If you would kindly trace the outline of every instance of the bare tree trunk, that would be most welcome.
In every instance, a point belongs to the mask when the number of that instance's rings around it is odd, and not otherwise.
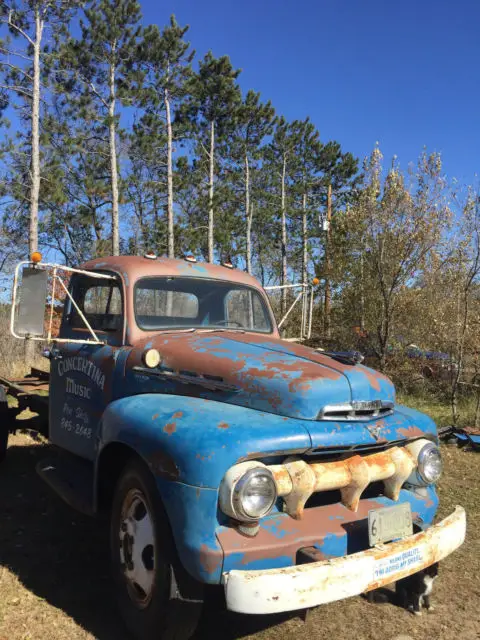
[[[214,187],[214,162],[215,140],[215,122],[212,120],[210,130],[210,142],[209,165],[209,205],[208,228],[208,260],[211,264],[214,259],[214,211],[213,207]]]
[[[31,166],[32,174],[31,178],[30,211],[29,242],[29,249],[30,253],[38,250],[38,219],[40,184],[41,179],[40,170],[40,147],[39,132],[40,110],[40,52],[44,23],[40,16],[40,11],[38,6],[35,11],[35,39],[33,47],[33,86],[32,103],[31,126],[31,149],[32,157]]]
[[[30,204],[29,239],[29,250],[30,256],[33,252],[38,250],[38,216],[41,175],[40,164],[40,141],[39,134],[40,112],[40,54],[44,23],[40,16],[40,10],[38,5],[35,10],[35,40],[33,44],[33,84],[32,101],[31,124],[31,181]],[[32,365],[35,357],[35,343],[29,339],[25,340],[24,359],[24,363],[27,373]]]
[[[173,200],[173,177],[172,144],[172,129],[169,94],[167,89],[165,87],[164,98],[166,110],[167,138],[167,207],[168,229],[168,258],[175,258],[174,237],[174,223]]]
[[[245,155],[245,199],[246,221],[246,258],[247,272],[252,275],[252,256],[251,239],[252,217],[250,207],[250,171],[248,157],[249,156]]]
[[[480,428],[480,392],[477,391],[476,400],[476,408],[475,412],[474,425],[476,429]]]
[[[286,285],[288,277],[287,252],[287,239],[286,216],[286,155],[284,152],[283,159],[281,185],[281,252],[282,262],[281,285]],[[282,316],[287,312],[287,289],[281,289],[281,312]]]
[[[457,367],[453,378],[452,389],[452,396],[451,400],[453,424],[457,425],[459,416],[458,409],[458,395],[459,383],[463,370],[464,365],[465,337],[468,324],[469,310],[470,282],[463,292],[463,304],[461,328],[457,342]]]
[[[119,244],[119,204],[118,181],[118,172],[116,142],[116,124],[115,120],[116,112],[116,99],[115,78],[116,68],[113,61],[110,66],[109,88],[110,92],[109,107],[109,135],[110,157],[111,179],[112,201],[112,255],[119,255],[120,251]],[[113,43],[112,50],[112,56],[115,53],[116,43]]]
[[[364,262],[363,249],[361,249],[360,256],[360,329],[363,335],[365,328],[365,306],[364,283]]]
[[[331,184],[329,184],[327,194],[327,225],[325,247],[325,289],[324,312],[324,332],[326,337],[330,338],[330,314],[331,302],[330,279],[330,229],[332,213],[332,191]]]
[[[307,194],[304,192],[302,199],[302,283],[305,284],[307,283],[308,275],[308,240],[307,233],[308,229],[307,222]]]

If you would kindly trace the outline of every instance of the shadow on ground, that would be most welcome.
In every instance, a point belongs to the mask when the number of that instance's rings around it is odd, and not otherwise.
[[[98,640],[129,640],[116,610],[110,582],[108,559],[108,525],[105,521],[93,520],[78,514],[65,505],[36,475],[35,464],[44,456],[52,457],[52,447],[32,444],[25,446],[10,446],[5,462],[0,467],[0,566],[7,566],[29,591],[63,611]],[[284,620],[289,616],[250,617],[231,614],[222,609],[218,596],[213,596],[208,603],[195,640],[211,639],[213,628],[215,637],[220,637],[224,640],[234,640],[257,632]]]

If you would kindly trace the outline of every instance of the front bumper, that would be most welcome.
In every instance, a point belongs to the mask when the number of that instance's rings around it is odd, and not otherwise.
[[[334,559],[285,568],[254,571],[233,570],[223,574],[227,608],[232,611],[251,614],[264,614],[308,608],[360,594],[399,580],[443,559],[464,543],[466,528],[466,515],[463,507],[457,506],[454,512],[442,521],[426,530],[395,542],[380,545],[368,550]]]

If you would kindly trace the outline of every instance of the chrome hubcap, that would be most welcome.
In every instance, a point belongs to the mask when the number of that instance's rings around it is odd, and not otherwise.
[[[131,599],[140,607],[146,607],[151,597],[155,571],[155,546],[153,525],[146,501],[142,493],[136,489],[128,492],[122,507],[119,536],[120,548],[120,561]]]

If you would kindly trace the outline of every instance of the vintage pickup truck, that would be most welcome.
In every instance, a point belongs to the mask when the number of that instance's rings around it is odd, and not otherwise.
[[[6,391],[19,398],[19,409],[29,406],[38,413],[38,428],[62,454],[41,462],[37,472],[71,505],[88,514],[110,513],[112,567],[120,610],[132,634],[138,639],[187,638],[193,633],[207,588],[223,588],[227,609],[246,614],[263,614],[308,608],[377,589],[444,559],[464,542],[466,520],[461,506],[443,521],[433,524],[439,500],[435,489],[442,467],[435,423],[425,415],[395,403],[395,389],[388,378],[343,355],[336,359],[281,339],[267,296],[256,278],[226,266],[145,256],[101,258],[76,269],[44,264],[38,255],[17,267],[12,308],[12,333],[18,337],[50,341],[50,383],[40,373],[18,382],[3,380]],[[60,331],[54,340],[51,323],[57,312],[55,290],[65,297]],[[49,386],[49,400],[34,393],[36,386]],[[3,440],[15,424],[2,422]]]

